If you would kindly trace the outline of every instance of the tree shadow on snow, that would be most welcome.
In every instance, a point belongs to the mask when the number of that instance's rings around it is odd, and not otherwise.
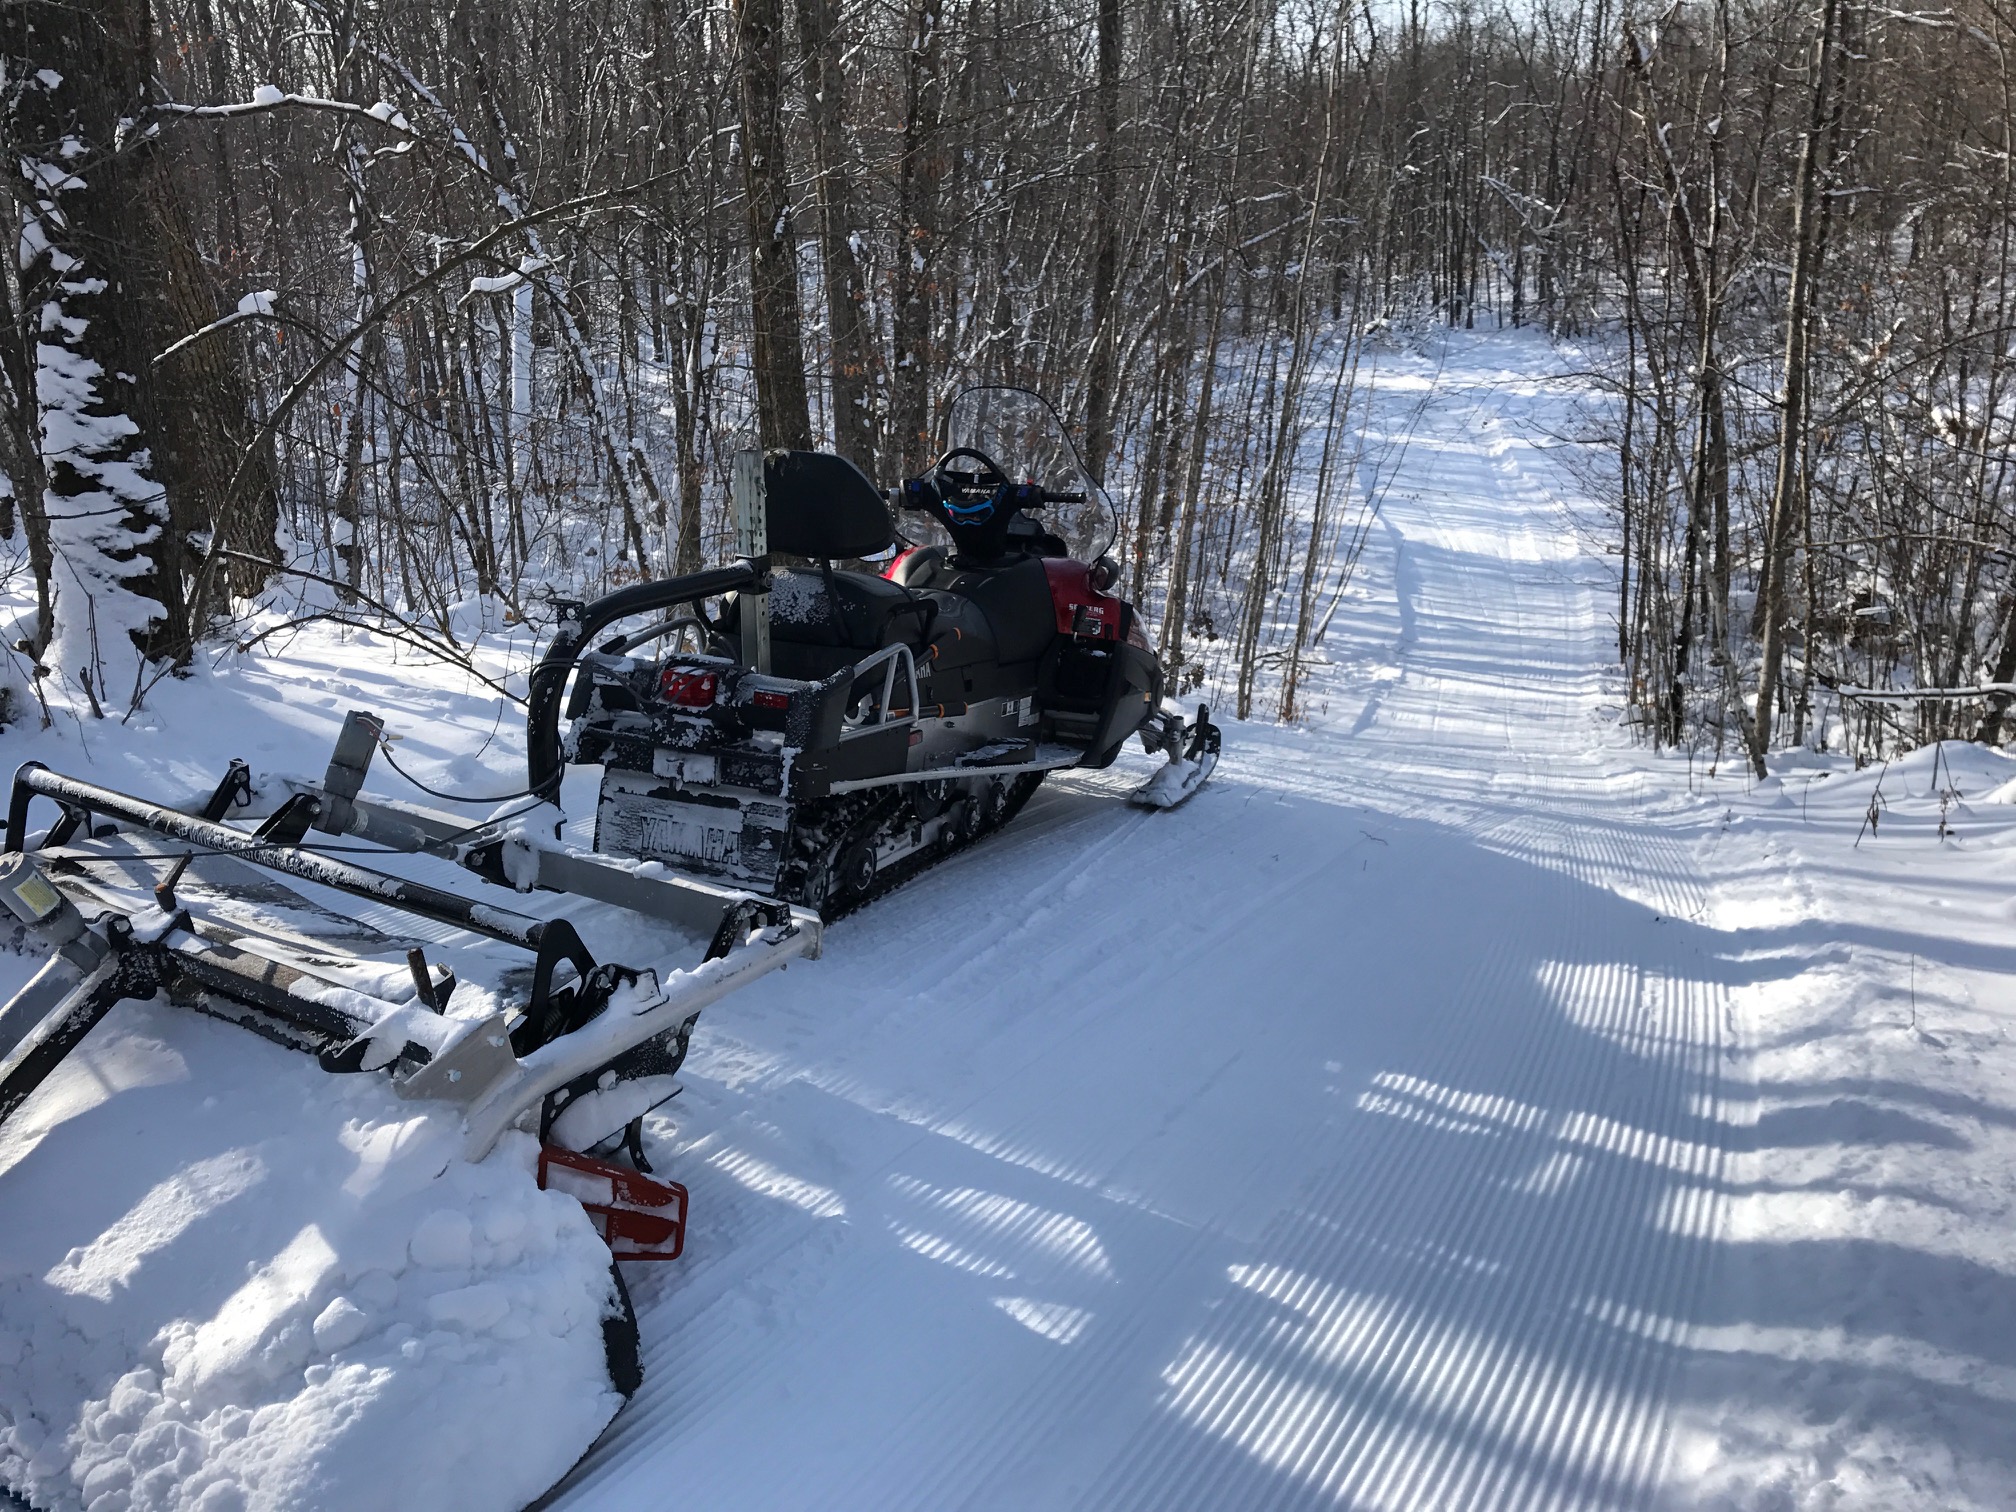
[[[1844,1334],[1964,1362],[2016,1367],[2016,1279],[1930,1250],[1845,1238],[1731,1242],[1729,1200],[1805,1193],[1740,1187],[1731,1160],[1747,1149],[1966,1145],[1952,1130],[1901,1107],[1917,1090],[1830,1081],[1794,1091],[1800,1104],[1748,1125],[1724,1034],[1730,988],[1800,970],[1803,929],[1720,934],[1593,884],[1610,842],[1592,822],[1542,837],[1560,850],[1537,863],[1463,829],[1389,817],[1369,845],[1362,815],[1332,803],[1242,807],[1242,845],[1322,858],[1251,899],[1218,898],[1208,845],[1160,881],[1212,901],[1171,921],[1156,969],[1101,976],[1096,958],[1045,955],[1041,929],[978,971],[934,898],[897,895],[852,950],[792,979],[794,992],[865,996],[901,947],[907,975],[943,984],[930,1001],[888,1001],[885,1020],[841,1011],[860,1034],[804,1049],[802,1069],[725,1108],[714,1149],[747,1148],[837,1194],[848,1237],[809,1269],[772,1261],[760,1288],[804,1299],[788,1323],[788,1393],[695,1359],[682,1389],[713,1416],[653,1451],[691,1495],[773,1506],[1180,1508],[1646,1506],[1657,1500],[1675,1414],[1719,1417],[1730,1400],[1785,1410],[1783,1381],[1825,1382],[1808,1403],[1850,1422],[1907,1403],[1912,1430],[1957,1460],[2016,1477],[2003,1401],[1884,1351],[1837,1347]],[[879,1051],[928,1029],[940,1074],[907,1088]],[[994,899],[1045,896],[1003,857]],[[1855,1195],[1924,1202],[1924,1194],[1867,1181]],[[1086,807],[1066,797],[1050,827],[1078,822]],[[1196,805],[1238,803],[1230,783]]]

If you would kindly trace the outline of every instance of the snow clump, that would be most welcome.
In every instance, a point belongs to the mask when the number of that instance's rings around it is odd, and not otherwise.
[[[459,1159],[460,1123],[449,1110],[399,1101],[379,1076],[327,1076],[309,1059],[180,1008],[123,1003],[0,1132],[0,1460],[0,1483],[50,1512],[379,1512],[396,1506],[515,1512],[561,1478],[622,1404],[608,1378],[602,1323],[616,1303],[609,1254],[576,1202],[535,1185],[536,1143],[514,1132],[480,1165]]]

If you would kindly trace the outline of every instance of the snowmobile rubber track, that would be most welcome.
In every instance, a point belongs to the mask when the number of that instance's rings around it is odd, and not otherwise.
[[[1007,827],[1040,786],[1047,772],[1026,773],[1010,785],[1001,813],[995,821],[972,836],[949,846],[939,845],[912,854],[878,872],[869,889],[865,893],[819,906],[822,921],[829,925],[847,917],[888,895],[918,876],[990,839]]]

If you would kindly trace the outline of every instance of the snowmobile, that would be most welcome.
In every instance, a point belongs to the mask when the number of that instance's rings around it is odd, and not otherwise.
[[[1217,761],[1221,736],[1202,706],[1192,721],[1163,706],[1164,675],[1134,607],[1113,593],[1115,510],[1086,472],[1054,408],[1027,389],[987,385],[963,390],[947,410],[946,449],[926,473],[884,493],[842,457],[809,451],[774,453],[763,463],[767,548],[810,563],[777,567],[722,594],[718,616],[695,612],[585,651],[582,645],[653,594],[615,595],[581,611],[535,676],[531,713],[530,783],[551,784],[564,760],[601,766],[595,848],[818,910],[830,921],[1009,821],[1052,770],[1108,767],[1131,736],[1168,763],[1131,796],[1141,806],[1172,808],[1201,787]],[[677,633],[688,649],[639,658],[632,647]],[[834,567],[836,560],[890,558],[881,573]],[[561,731],[561,682],[574,673]]]
[[[968,389],[951,405],[947,448],[928,471],[885,493],[837,455],[799,451],[736,458],[741,555],[730,564],[559,605],[559,629],[528,681],[528,803],[482,823],[361,792],[386,730],[371,712],[349,712],[321,780],[260,779],[234,759],[205,799],[171,807],[27,762],[15,773],[0,853],[0,908],[49,952],[43,968],[0,1012],[0,1123],[16,1111],[120,1001],[163,996],[314,1056],[329,1073],[385,1073],[398,1095],[458,1108],[466,1159],[481,1160],[511,1128],[538,1138],[538,1182],[579,1199],[617,1259],[674,1259],[685,1244],[688,1193],[652,1176],[641,1142],[641,1116],[669,1096],[700,1010],[741,986],[819,950],[825,922],[1004,824],[1052,770],[1107,767],[1131,736],[1168,761],[1133,799],[1167,809],[1196,792],[1215,765],[1221,740],[1203,707],[1191,721],[1162,704],[1163,674],[1133,608],[1112,593],[1114,516],[1046,402],[1023,389]],[[570,922],[513,897],[542,892],[634,912],[707,942],[700,961],[598,962]],[[593,848],[565,843],[556,798],[570,763],[602,767]],[[611,1384],[626,1396],[642,1381],[636,1321],[617,1272],[605,1335]],[[487,940],[526,957],[482,995],[458,994],[452,953]],[[882,556],[880,573],[833,565]],[[643,617],[642,629],[598,640],[622,622]],[[773,550],[812,564],[772,565]]]

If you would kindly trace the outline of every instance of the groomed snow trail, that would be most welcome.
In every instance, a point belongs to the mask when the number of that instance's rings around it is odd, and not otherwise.
[[[1643,1507],[1656,1502],[1686,1336],[1710,1265],[1725,1150],[1744,1136],[1744,1100],[1724,1087],[1724,997],[1687,845],[1600,716],[1610,631],[1598,594],[1611,579],[1571,527],[1555,462],[1537,444],[1562,405],[1530,376],[1551,361],[1539,343],[1478,337],[1441,371],[1400,361],[1380,375],[1379,415],[1404,451],[1307,726],[1231,725],[1213,785],[1175,814],[1137,814],[1114,802],[1139,769],[1053,781],[1009,831],[831,931],[826,958],[764,983],[704,1018],[682,1095],[655,1124],[654,1157],[693,1189],[693,1235],[684,1262],[631,1274],[648,1355],[645,1388],[554,1501],[567,1509],[1019,1509]]]

